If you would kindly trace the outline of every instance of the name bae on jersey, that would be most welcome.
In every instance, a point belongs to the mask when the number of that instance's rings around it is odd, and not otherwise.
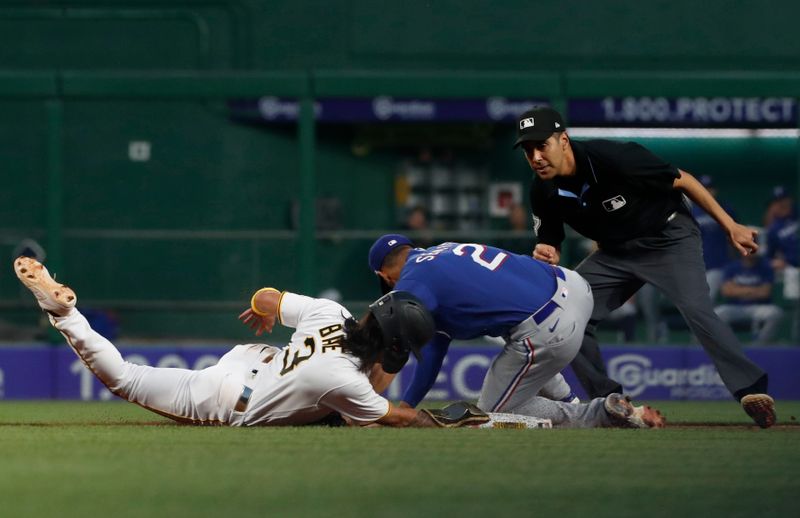
[[[281,354],[283,354],[281,376],[290,372],[303,362],[310,359],[317,351],[317,344],[314,336],[308,336],[302,343],[300,347],[296,348],[291,344],[285,347]],[[330,350],[336,350],[340,353],[344,337],[342,324],[334,324],[319,329],[319,335],[321,340],[320,349],[321,355]]]

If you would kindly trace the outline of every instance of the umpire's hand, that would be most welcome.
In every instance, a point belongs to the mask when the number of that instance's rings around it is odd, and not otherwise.
[[[554,247],[550,245],[542,244],[537,244],[534,250],[533,254],[533,258],[553,265],[557,265],[560,260],[560,254],[558,250]]]
[[[756,241],[758,235],[758,231],[744,225],[733,223],[727,230],[729,239],[735,248],[744,256],[755,254],[758,250],[759,247]]]

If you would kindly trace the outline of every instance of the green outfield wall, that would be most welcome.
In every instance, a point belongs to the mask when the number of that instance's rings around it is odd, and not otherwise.
[[[20,240],[33,237],[46,247],[49,265],[78,290],[83,304],[116,313],[123,337],[241,337],[234,317],[253,288],[266,285],[312,293],[334,286],[356,310],[377,293],[365,259],[370,242],[383,231],[398,229],[394,189],[397,167],[423,145],[448,150],[461,160],[487,169],[490,181],[520,181],[526,188],[531,174],[520,157],[509,149],[515,129],[507,124],[314,124],[313,105],[315,99],[386,96],[434,98],[537,97],[563,108],[572,97],[685,96],[800,97],[800,44],[795,27],[800,9],[794,2],[749,3],[732,10],[730,2],[534,2],[402,2],[109,1],[4,2],[0,9],[0,152],[4,159],[0,197],[0,256],[9,260]],[[642,139],[655,151],[686,170],[715,175],[723,197],[737,207],[742,221],[758,224],[772,185],[781,183],[797,189],[798,145],[797,138],[702,139]],[[230,101],[265,96],[298,99],[301,108],[291,124],[251,124],[231,118]],[[38,318],[9,269],[0,278],[0,318],[35,325]],[[437,238],[492,242],[504,223],[496,218],[477,231],[441,233]],[[319,198],[338,200],[337,227],[328,228],[314,201]]]

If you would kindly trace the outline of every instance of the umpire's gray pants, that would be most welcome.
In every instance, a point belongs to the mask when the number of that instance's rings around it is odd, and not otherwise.
[[[595,302],[590,324],[578,359],[573,364],[573,368],[591,397],[603,395],[608,391],[615,392],[614,383],[607,379],[602,362],[598,367],[599,350],[593,334],[594,324],[604,319],[613,310],[620,306],[646,282],[655,286],[676,306],[692,331],[709,355],[730,392],[740,398],[746,394],[736,394],[759,384],[755,392],[766,391],[766,374],[743,354],[741,344],[729,326],[722,321],[714,311],[705,274],[699,229],[689,216],[677,214],[658,236],[632,240],[612,249],[602,248],[585,259],[576,269],[591,285]],[[587,373],[589,362],[596,368],[595,374]],[[594,384],[594,390],[587,386],[586,377],[593,378],[588,385]],[[608,383],[602,383],[603,375]]]
[[[589,284],[576,272],[562,268],[565,279],[557,278],[557,288],[551,299],[558,305],[544,320],[536,318],[536,313],[512,329],[501,352],[493,361],[486,375],[477,406],[486,411],[513,413],[537,395],[544,385],[569,364],[580,349],[585,327],[592,312],[593,301]]]

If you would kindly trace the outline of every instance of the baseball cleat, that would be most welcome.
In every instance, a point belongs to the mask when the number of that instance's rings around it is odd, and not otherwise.
[[[22,256],[16,259],[14,263],[15,273],[22,283],[33,293],[42,309],[55,316],[66,316],[76,303],[77,297],[72,289],[55,281],[44,266],[33,258]]]
[[[743,397],[740,402],[745,412],[762,428],[768,428],[775,424],[777,420],[773,398],[766,394],[750,394]]]
[[[606,411],[612,420],[624,427],[637,428],[661,428],[665,427],[666,420],[659,411],[649,406],[634,406],[631,402],[631,398],[617,393],[613,393],[605,398],[604,405]]]

